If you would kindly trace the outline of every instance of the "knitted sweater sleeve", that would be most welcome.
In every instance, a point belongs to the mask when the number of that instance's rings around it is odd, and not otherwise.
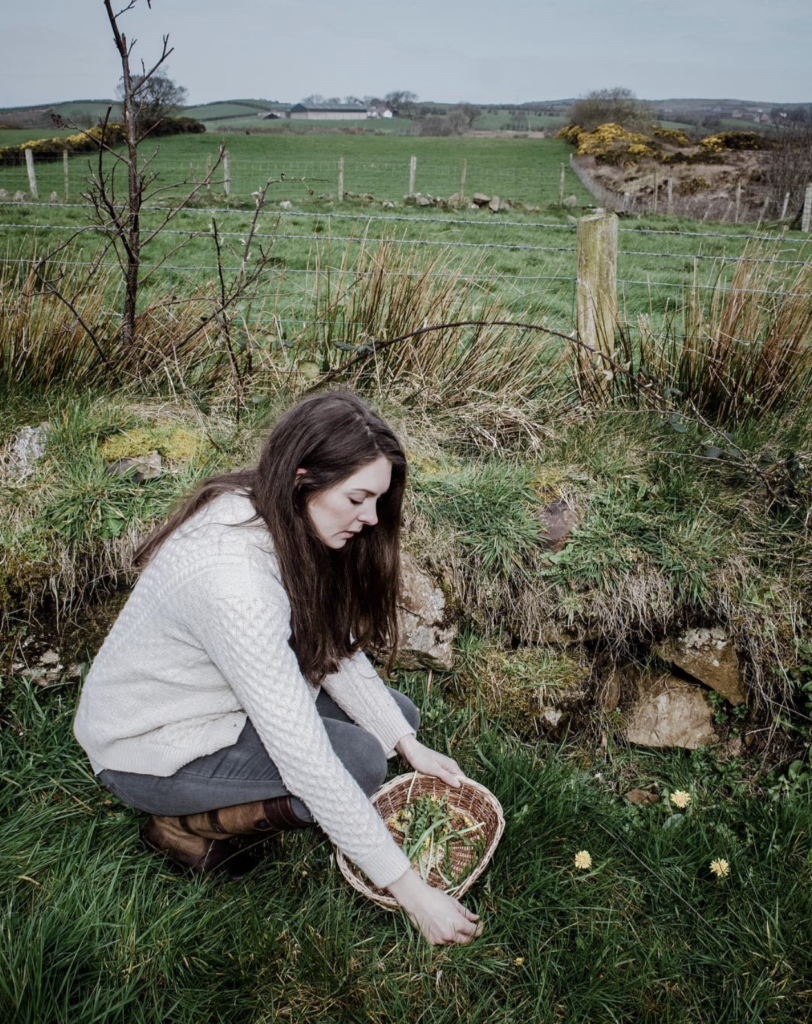
[[[351,658],[345,659],[337,672],[325,677],[322,686],[351,719],[378,739],[385,751],[387,758],[394,757],[396,744],[406,735],[416,735],[416,731],[410,724],[366,655],[360,652]]]
[[[282,583],[266,576],[256,581],[242,574],[230,576],[218,572],[216,581],[190,588],[200,642],[237,697],[249,717],[289,792],[302,800],[329,837],[377,886],[384,887],[401,876],[411,866],[369,799],[335,753],[290,644],[290,605]]]

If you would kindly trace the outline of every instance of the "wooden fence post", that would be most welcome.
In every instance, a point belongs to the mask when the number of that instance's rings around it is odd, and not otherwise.
[[[211,190],[211,169],[212,165],[211,160],[211,156],[207,154],[205,164],[205,177],[206,185],[209,191]]]
[[[769,195],[767,195],[764,200],[760,215],[758,221],[757,226],[760,226],[765,217],[771,199]]]
[[[35,171],[33,153],[30,149],[25,149],[25,157],[29,183],[31,192],[34,199],[38,199],[38,194]]]
[[[780,216],[779,220],[782,221],[785,219],[789,203],[790,197],[790,192],[785,192],[784,198]]]
[[[669,177],[667,181],[667,214],[670,218],[673,214],[673,178]]]
[[[804,203],[801,222],[801,230],[808,233],[810,230],[810,223],[812,220],[812,183],[808,183],[805,192]]]
[[[615,345],[615,331],[618,319],[617,276],[618,216],[611,212],[591,215],[579,219],[577,229],[577,333],[580,340],[595,349],[596,353],[613,356]],[[602,359],[595,368],[593,364],[597,357],[579,347],[576,358],[579,380],[598,381],[603,388],[609,381],[603,372],[612,368]]]
[[[228,150],[224,150],[223,154],[224,192],[227,197],[229,196],[231,187],[230,166],[230,155]]]
[[[659,181],[658,172],[655,170],[653,174],[653,213],[657,215],[658,209]]]
[[[459,194],[460,200],[463,200],[465,191],[467,172],[467,160],[463,158],[462,164],[460,186]]]
[[[343,202],[344,194],[344,157],[340,156],[338,163],[338,193],[337,197],[339,202]]]
[[[742,188],[742,180],[739,178],[736,185],[735,196],[735,209],[734,222],[738,224],[740,217],[741,198]]]
[[[66,203],[69,199],[69,161],[68,150],[64,149],[62,154],[63,158],[64,195],[65,201]]]
[[[417,157],[413,155],[410,160],[409,183],[408,195],[414,195],[415,191],[416,168],[417,164]]]
[[[558,205],[562,206],[563,204],[565,188],[565,174],[566,174],[564,162],[560,162],[558,200]]]

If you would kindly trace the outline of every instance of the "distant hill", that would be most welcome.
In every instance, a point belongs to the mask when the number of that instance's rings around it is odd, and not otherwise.
[[[644,100],[651,105],[653,117],[669,126],[702,126],[712,129],[736,126],[748,128],[778,124],[792,110],[811,106],[803,103],[785,104],[725,98],[671,98],[660,100]],[[87,127],[104,117],[109,105],[113,119],[121,119],[121,108],[118,101],[105,99],[79,99],[27,107],[0,107],[0,123],[10,127],[46,129],[52,126],[52,113],[82,127]],[[530,128],[539,129],[544,123],[551,129],[557,123],[564,124],[575,98],[560,98],[512,104],[475,104],[481,111],[476,128],[510,128],[520,126],[511,120],[510,111],[537,116]],[[189,106],[181,112],[205,123],[211,129],[235,129],[256,125],[261,115],[279,101],[259,98],[239,98]],[[448,104],[435,104],[431,101],[419,101],[420,108],[448,108]]]

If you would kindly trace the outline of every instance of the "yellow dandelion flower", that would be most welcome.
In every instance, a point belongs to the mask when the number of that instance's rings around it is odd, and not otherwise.
[[[520,966],[525,962],[525,958],[523,957],[516,957],[514,960],[514,965],[516,966]]]
[[[730,870],[730,866],[727,860],[721,858],[711,861],[710,866],[710,871],[719,878],[723,878],[728,876]]]
[[[670,799],[671,803],[681,809],[685,809],[690,803],[692,798],[689,793],[680,790],[671,794]]]
[[[574,864],[576,868],[583,870],[587,870],[592,867],[592,858],[588,851],[583,850],[576,853],[574,859]]]

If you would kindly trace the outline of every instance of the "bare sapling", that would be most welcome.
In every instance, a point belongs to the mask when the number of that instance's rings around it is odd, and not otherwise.
[[[148,100],[150,84],[173,51],[166,35],[157,60],[148,68],[142,61],[140,73],[132,74],[132,55],[136,40],[130,41],[120,29],[118,21],[140,1],[132,0],[115,14],[109,0],[104,3],[122,68],[121,82],[123,138],[112,130],[110,106],[98,128],[89,131],[71,126],[93,140],[97,149],[83,196],[92,208],[92,224],[78,230],[38,260],[35,268],[41,287],[73,309],[76,297],[65,293],[66,272],[52,271],[54,258],[70,247],[78,235],[87,231],[102,234],[104,241],[96,252],[82,282],[71,279],[77,292],[85,290],[109,254],[115,255],[124,283],[120,328],[121,340],[138,363],[137,323],[139,288],[188,242],[183,241],[163,253],[145,276],[140,272],[144,250],[210,183],[223,158],[223,146],[213,166],[207,166],[204,179],[161,183],[155,163],[159,148],[139,163],[139,148],[163,118],[151,115],[153,104]],[[142,212],[146,204],[159,203],[171,199],[146,231],[142,224]],[[102,359],[106,360],[105,347],[98,328],[80,319],[77,312],[77,320],[93,341]],[[122,172],[126,179],[126,192],[119,189]]]

